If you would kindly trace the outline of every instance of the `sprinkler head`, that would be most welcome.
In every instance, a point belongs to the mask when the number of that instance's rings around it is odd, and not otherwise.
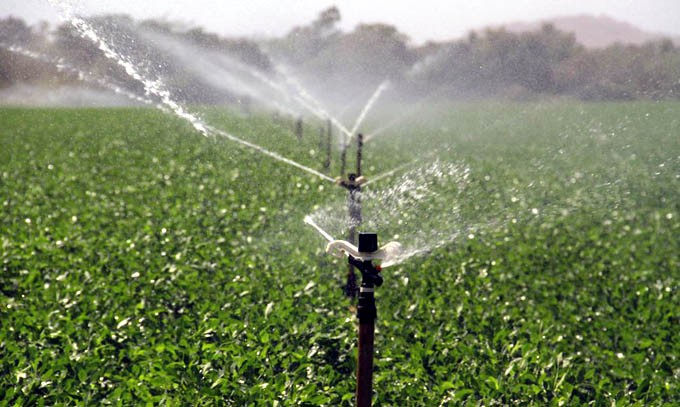
[[[378,244],[377,233],[361,232],[360,231],[359,235],[358,252],[370,253],[374,252],[378,250]]]

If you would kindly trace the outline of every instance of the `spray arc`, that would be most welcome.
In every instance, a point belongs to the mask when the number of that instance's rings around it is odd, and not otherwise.
[[[351,257],[360,261],[370,261],[381,260],[380,268],[386,268],[396,264],[403,251],[402,245],[396,241],[390,242],[378,248],[377,243],[377,236],[375,245],[366,246],[367,242],[362,244],[362,239],[368,239],[362,236],[368,235],[368,233],[359,232],[359,246],[353,244],[344,240],[338,240],[323,229],[313,220],[311,216],[306,216],[303,221],[312,227],[323,237],[328,241],[326,248],[326,252],[335,257]]]

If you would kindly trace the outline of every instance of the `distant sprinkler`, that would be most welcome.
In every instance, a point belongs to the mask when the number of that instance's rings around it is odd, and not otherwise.
[[[361,187],[366,181],[364,177],[358,177],[355,173],[350,173],[346,180],[338,177],[335,182],[340,186],[348,190],[348,208],[349,220],[347,241],[354,244],[356,240],[356,234],[357,228],[362,224],[361,191]],[[353,299],[356,298],[357,289],[356,280],[356,274],[354,270],[354,266],[350,263],[348,267],[347,280],[344,290],[346,296]]]
[[[328,173],[330,170],[331,160],[332,138],[332,123],[330,119],[328,119],[327,122],[327,134],[326,155],[326,159],[324,163],[324,168]]]
[[[361,171],[362,153],[364,138],[363,134],[359,133],[357,136],[357,155],[356,162],[357,168],[356,172],[357,176],[361,176]]]
[[[302,141],[303,135],[303,121],[301,117],[300,117],[296,120],[295,125],[295,134],[298,140],[298,141]]]
[[[356,174],[360,176],[361,175],[362,155],[363,151],[364,137],[362,133],[358,133],[356,138],[357,140],[357,145],[356,168]],[[350,146],[346,139],[342,146],[340,159],[341,163],[341,175],[345,174],[347,163],[347,151]]]
[[[326,127],[322,126],[319,127],[319,152],[321,153],[326,152],[323,164],[323,169],[327,174],[330,170],[331,159],[332,145],[332,124],[330,120],[327,120]]]
[[[361,186],[367,182],[366,178],[361,175],[361,170],[363,143],[364,140],[363,133],[358,133],[357,140],[356,173],[349,173],[346,180],[340,177],[336,178],[336,183],[341,186],[347,189],[349,193],[348,200],[348,206],[349,220],[347,241],[354,243],[356,238],[356,230],[362,224],[361,191]],[[354,265],[350,264],[348,267],[347,280],[344,290],[346,295],[352,299],[356,298],[357,287],[356,284],[356,274],[354,270]],[[346,152],[347,150],[346,145],[343,149],[341,158],[342,170],[344,171],[346,164]]]
[[[344,176],[346,169],[346,160],[348,144],[344,140],[341,148],[340,163],[341,165],[340,174]]]

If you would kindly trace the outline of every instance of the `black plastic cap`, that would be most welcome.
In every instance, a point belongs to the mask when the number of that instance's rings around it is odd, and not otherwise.
[[[374,252],[378,250],[378,241],[376,233],[371,233],[359,232],[359,241],[358,248],[359,252],[363,252],[368,253]]]

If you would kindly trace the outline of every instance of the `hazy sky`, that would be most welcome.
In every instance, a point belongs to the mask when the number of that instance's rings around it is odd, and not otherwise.
[[[70,0],[82,14],[127,13],[139,18],[160,17],[188,22],[222,34],[237,35],[281,35],[294,26],[310,22],[321,10],[336,4],[341,11],[343,29],[350,30],[359,22],[384,22],[393,24],[417,42],[433,39],[440,40],[460,37],[470,30],[504,22],[527,21],[562,15],[585,14],[599,15],[604,14],[619,20],[631,23],[647,31],[680,35],[680,0],[449,0],[284,0],[244,0],[238,1],[214,0]],[[32,23],[44,19],[56,22],[59,16],[47,0],[0,0],[0,17],[11,15],[21,17]]]

